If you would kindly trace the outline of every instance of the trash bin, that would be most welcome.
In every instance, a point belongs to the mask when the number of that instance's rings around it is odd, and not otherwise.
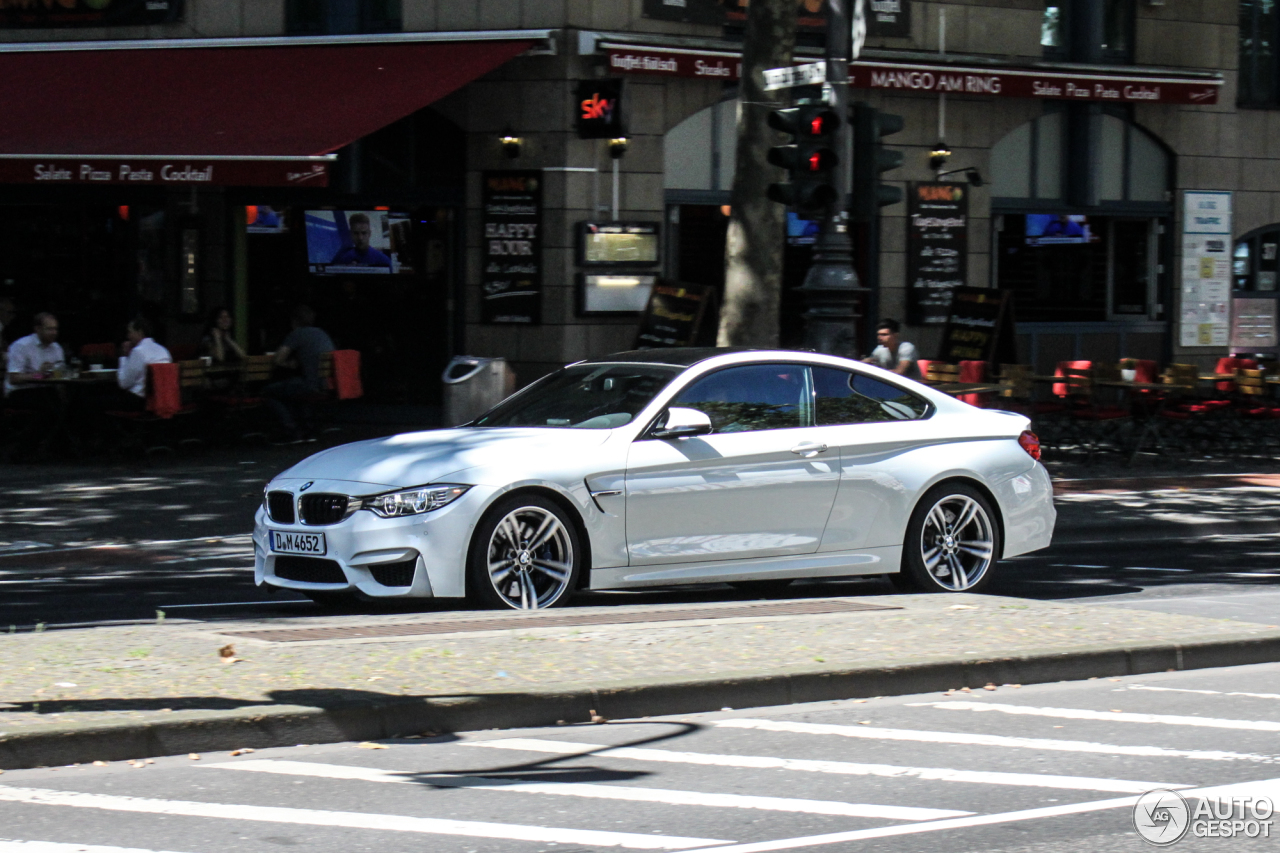
[[[444,423],[449,426],[465,424],[474,419],[514,392],[515,388],[515,375],[504,359],[467,356],[455,356],[446,368],[442,376],[444,387]]]

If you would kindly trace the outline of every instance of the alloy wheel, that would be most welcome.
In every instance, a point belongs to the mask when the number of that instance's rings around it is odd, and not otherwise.
[[[921,531],[920,546],[923,565],[933,581],[943,588],[952,591],[964,591],[977,586],[993,563],[995,540],[992,523],[986,511],[980,503],[968,495],[952,494],[937,501],[927,514]]]
[[[509,512],[499,520],[490,537],[487,553],[487,569],[492,588],[506,605],[514,609],[538,609],[550,607],[568,591],[573,573],[574,557],[572,540],[564,524],[556,514],[545,508],[537,506],[524,506]]]

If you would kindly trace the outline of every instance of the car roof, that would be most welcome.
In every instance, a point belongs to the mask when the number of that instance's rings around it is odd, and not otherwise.
[[[687,367],[715,357],[740,353],[766,351],[747,347],[685,347],[681,348],[662,348],[628,351],[585,360],[580,363],[636,363],[657,364]]]

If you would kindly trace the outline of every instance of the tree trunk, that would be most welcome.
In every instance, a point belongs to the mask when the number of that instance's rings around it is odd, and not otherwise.
[[[731,215],[727,234],[725,292],[717,342],[721,346],[777,347],[779,339],[779,312],[785,220],[785,207],[766,198],[768,184],[783,180],[783,170],[767,163],[767,151],[779,135],[766,125],[768,112],[786,98],[786,90],[765,93],[763,71],[792,64],[798,3],[794,0],[751,0],[748,11],[743,52],[737,128],[736,162],[731,197]]]

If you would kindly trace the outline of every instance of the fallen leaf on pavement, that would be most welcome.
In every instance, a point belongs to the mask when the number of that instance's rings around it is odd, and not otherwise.
[[[240,660],[236,656],[235,648],[233,644],[227,644],[219,649],[219,655],[220,659],[223,664],[232,664]]]
[[[191,760],[197,760],[195,761],[201,760],[201,755],[194,753],[190,753],[187,757]]]
[[[93,761],[93,766],[108,766],[108,762],[97,760]]]
[[[241,755],[248,754],[255,752],[255,750],[251,748],[243,748],[232,751],[230,754],[233,757]]]
[[[865,703],[869,700],[863,699],[857,699],[859,700],[854,700],[854,703],[857,704]]]
[[[994,683],[989,683],[984,685],[983,689],[987,691],[995,691],[998,689]]]
[[[357,744],[357,748],[368,749],[388,749],[387,745],[371,742],[362,742]]]
[[[966,686],[967,687],[964,687],[960,688],[960,692],[967,693],[972,693],[971,689]]]

